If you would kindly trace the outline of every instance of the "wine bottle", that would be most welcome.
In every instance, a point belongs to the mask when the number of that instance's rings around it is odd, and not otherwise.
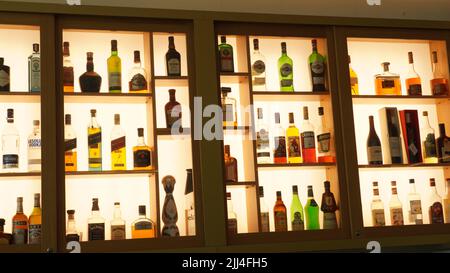
[[[383,164],[381,143],[379,138],[375,130],[374,125],[374,120],[373,116],[369,116],[369,119],[370,129],[367,141],[367,148],[368,164],[371,165],[381,165]]]

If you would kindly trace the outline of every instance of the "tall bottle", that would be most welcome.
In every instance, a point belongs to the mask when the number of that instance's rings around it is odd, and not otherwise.
[[[114,126],[111,133],[111,170],[126,170],[127,167],[126,162],[126,139],[125,132],[120,125],[120,115],[115,113],[114,118]]]
[[[67,41],[63,43],[63,91],[66,92],[74,92],[74,71],[70,56],[70,51],[69,46],[71,45]]]
[[[39,120],[34,120],[33,123],[33,131],[28,137],[28,169],[30,172],[37,171],[37,172],[41,171],[41,139],[40,124]]]
[[[98,199],[93,197],[92,202],[92,208],[91,215],[88,219],[88,241],[101,240],[105,240],[105,220],[101,215],[99,209]]]
[[[66,233],[65,240],[66,238],[66,243],[71,241],[75,241],[79,242],[80,240],[80,234],[77,230],[76,225],[74,214],[75,214],[75,210],[67,210],[68,218],[66,226]]]
[[[177,123],[180,125],[175,128],[177,128],[181,127],[181,123],[182,113],[181,104],[177,101],[175,96],[176,90],[174,89],[169,89],[169,101],[165,106],[165,110],[166,126],[167,128],[171,128]]]
[[[286,43],[282,42],[281,44],[282,54],[278,61],[279,78],[280,84],[280,90],[283,91],[289,91],[293,92],[294,91],[293,80],[293,62],[291,58],[287,55]]]
[[[133,158],[134,170],[149,170],[153,168],[153,149],[146,145],[144,137],[144,129],[142,128],[138,128],[138,138],[137,145],[133,147]]]
[[[259,48],[259,40],[257,39],[253,39],[253,49],[254,49],[253,53],[251,57],[252,69],[252,83],[253,91],[265,91],[266,89],[266,60],[264,56],[260,53]]]
[[[303,159],[302,158],[301,146],[299,134],[299,129],[295,126],[294,115],[293,113],[289,113],[289,126],[286,130],[287,146],[288,163],[302,163]]]
[[[432,61],[433,79],[430,81],[432,93],[433,95],[442,96],[440,95],[445,96],[449,94],[449,87],[448,81],[447,77],[446,79],[442,70],[442,66],[438,64],[438,59],[437,52],[433,50],[432,55]]]
[[[401,88],[400,77],[398,74],[392,73],[389,71],[389,67],[390,63],[388,62],[383,62],[382,64],[384,72],[380,74],[375,75],[375,81],[376,95],[401,95]]]
[[[146,206],[144,205],[140,205],[138,209],[139,209],[139,218],[133,222],[131,226],[132,228],[132,239],[148,238],[152,238],[156,237],[156,230],[157,228],[155,222],[150,219],[146,217]]]
[[[415,70],[414,66],[413,53],[408,51],[409,69],[406,80],[406,88],[409,96],[410,95],[422,95],[422,90],[421,81],[420,77]]]
[[[421,198],[419,194],[416,190],[415,183],[414,179],[410,179],[409,182],[410,187],[410,191],[408,195],[409,213],[409,222],[412,224],[423,224],[423,219],[421,203]]]
[[[423,147],[423,151],[424,163],[438,163],[438,160],[436,146],[436,140],[435,133],[434,129],[430,126],[430,124],[427,111],[423,111],[423,116],[425,121],[425,125],[422,129],[422,131],[425,136],[422,147]]]
[[[222,98],[221,99],[223,115],[223,126],[226,127],[237,127],[237,104],[236,99],[233,98],[228,95],[232,92],[230,87],[221,87]]]
[[[40,59],[39,44],[35,43],[34,45],[33,43],[33,52],[28,58],[28,65],[29,87],[29,91],[32,92],[40,92],[41,90],[41,64]]]
[[[264,188],[261,186],[259,186],[259,193],[260,207],[260,211],[259,215],[261,224],[261,232],[270,232],[270,228],[269,211],[268,207],[265,201],[264,200]]]
[[[431,204],[429,207],[429,218],[430,224],[443,224],[444,222],[444,216],[443,212],[442,199],[440,195],[438,194],[435,183],[435,179],[434,178],[430,178],[430,182],[431,192],[429,199]]]
[[[229,44],[227,44],[226,37],[227,36],[221,36],[220,38],[221,42],[218,47],[219,49],[220,67],[220,71],[223,72],[234,72],[234,66],[233,47]]]
[[[371,204],[372,224],[373,227],[385,226],[385,218],[384,205],[379,195],[379,193],[378,182],[373,182],[373,198]]]
[[[41,242],[41,233],[42,217],[42,213],[40,203],[40,195],[39,193],[35,193],[34,198],[34,207],[30,216],[29,217],[29,236],[28,243],[31,244],[40,244]]]
[[[227,232],[232,235],[238,233],[238,226],[236,213],[234,211],[233,205],[230,192],[227,192]]]
[[[445,197],[443,201],[444,211],[445,219],[445,223],[450,223],[450,178],[447,178],[446,181],[446,193]]]
[[[256,141],[257,163],[260,164],[264,164],[271,163],[271,156],[269,136],[269,127],[265,123],[263,117],[263,109],[261,108],[257,108],[257,112],[256,133]]]
[[[111,40],[111,56],[107,59],[108,76],[109,92],[112,93],[121,93],[122,89],[121,74],[121,60],[119,56],[118,55],[117,40]]]
[[[163,222],[163,226],[160,234],[164,237],[176,237],[180,236],[179,229],[177,225],[178,217],[178,212],[175,200],[173,194],[176,180],[172,175],[167,175],[162,178],[162,182],[163,188],[166,194],[164,200],[162,211],[162,216],[161,218]]]
[[[170,76],[181,76],[181,56],[179,52],[175,49],[174,37],[169,35],[168,39],[169,43],[169,47],[165,57],[166,57],[166,67],[167,75]]]
[[[20,140],[19,133],[14,124],[14,109],[7,109],[7,123],[4,128],[2,132],[2,168],[4,169],[13,171],[19,168],[19,154]]]
[[[450,137],[446,136],[445,125],[446,124],[443,123],[439,124],[440,137],[436,139],[436,143],[437,147],[439,163],[446,163],[450,162]]]
[[[310,184],[307,189],[308,189],[308,198],[305,207],[305,211],[306,229],[309,230],[315,230],[320,229],[319,216],[319,207],[317,203],[314,198],[313,189],[313,188]]]
[[[23,197],[17,197],[17,209],[16,213],[12,219],[12,228],[13,244],[19,245],[20,244],[27,244],[28,240],[28,220],[27,216],[23,213]]]
[[[274,158],[274,163],[276,164],[280,164],[287,163],[286,146],[286,142],[285,131],[281,125],[280,122],[280,113],[275,113],[275,117],[274,138],[274,146],[275,146],[273,154]],[[298,143],[299,143],[299,139],[298,139]],[[297,133],[297,139],[298,135]]]
[[[145,69],[141,64],[140,51],[136,50],[135,52],[134,50],[134,65],[131,70],[129,74],[129,92],[132,93],[149,93],[148,88],[147,73]]]
[[[396,181],[391,181],[392,193],[391,198],[389,204],[390,211],[391,225],[402,225],[404,224],[403,211],[402,203],[398,197],[397,192]]]
[[[225,172],[225,181],[228,182],[238,182],[237,159],[231,156],[230,149],[230,145],[224,145],[224,152]]]
[[[185,220],[186,236],[195,236],[196,232],[195,213],[195,209],[194,188],[192,170],[193,169],[186,169],[187,173],[186,183],[185,188]]]
[[[334,154],[334,138],[332,130],[328,126],[324,114],[324,110],[323,106],[318,108],[319,121],[319,125],[317,131],[317,142],[318,148],[317,146],[318,156],[318,162],[323,163],[333,163],[337,161]]]
[[[125,240],[126,238],[126,229],[125,220],[122,219],[120,206],[120,202],[115,202],[114,204],[113,219],[110,223],[111,227],[111,240]]]
[[[299,198],[298,193],[298,187],[295,185],[292,187],[293,193],[290,210],[291,227],[292,231],[295,231],[304,230],[304,218],[303,207]]]
[[[287,211],[282,199],[281,191],[277,191],[276,194],[277,199],[273,210],[274,212],[274,216],[275,232],[283,232],[288,231],[287,222]]]
[[[336,215],[336,211],[338,210],[338,207],[333,193],[331,192],[330,187],[330,181],[325,181],[324,184],[325,191],[322,196],[321,210],[323,213],[323,228],[326,229],[337,229],[338,227]]]
[[[71,115],[66,113],[65,118],[64,136],[65,148],[65,170],[66,172],[73,171],[77,171],[77,139],[76,134],[71,124]]]
[[[302,143],[302,148],[303,162],[306,163],[316,163],[317,161],[316,154],[315,139],[314,126],[310,123],[309,119],[308,108],[306,105],[304,108],[303,106],[303,120],[301,137]]]
[[[317,44],[317,40],[313,38],[312,43],[312,53],[309,57],[309,61],[310,69],[312,84],[312,90],[313,92],[320,91],[326,91],[326,76],[325,78],[326,70],[326,61],[325,57],[318,53]]]
[[[350,75],[350,79],[351,91],[352,95],[359,95],[359,90],[358,77],[356,73],[353,69],[351,65],[351,59],[349,54],[348,56],[349,67]]]
[[[101,128],[97,121],[96,116],[96,110],[91,108],[91,119],[90,123],[88,127],[88,147],[89,158],[88,163],[90,171],[102,171],[102,133]]]
[[[0,58],[0,91],[4,91],[9,92],[10,90],[10,67],[4,64],[4,58]]]
[[[100,75],[98,73],[94,72],[93,53],[91,52],[87,52],[87,57],[86,72],[82,74],[79,78],[79,82],[80,86],[82,92],[99,92],[101,87],[102,79]]]
[[[381,142],[375,130],[374,124],[374,120],[373,116],[369,116],[369,121],[370,129],[367,141],[367,148],[368,164],[371,165],[382,165],[383,163],[383,158],[382,153]]]

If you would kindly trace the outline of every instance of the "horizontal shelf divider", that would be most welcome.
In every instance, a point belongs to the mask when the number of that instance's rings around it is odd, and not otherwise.
[[[223,126],[223,130],[248,130],[252,127],[248,126]]]
[[[187,80],[190,78],[187,76],[154,76],[154,79],[157,80]]]
[[[256,96],[272,96],[276,95],[285,96],[299,96],[297,95],[303,96],[301,95],[310,96],[314,96],[321,95],[323,96],[330,95],[330,92],[328,91],[312,92],[314,91],[289,91],[291,92],[283,91],[253,91],[252,94]]]
[[[226,186],[239,187],[245,186],[246,187],[251,187],[256,186],[256,182],[254,181],[247,181],[243,182],[226,182]]]
[[[119,93],[99,92],[65,92],[64,95],[67,96],[79,96],[98,97],[104,97],[102,96],[109,97],[151,97],[152,93],[151,92],[147,93],[135,93],[127,92]]]
[[[33,245],[28,244],[26,245],[0,245],[0,253],[37,253],[41,252],[41,245],[37,244],[33,244]]]
[[[9,173],[7,172],[3,172],[5,173],[0,173],[0,178],[3,177],[39,177],[41,176],[41,172],[13,172]]]
[[[359,168],[363,169],[378,168],[429,168],[446,167],[450,167],[450,163],[418,163],[416,164],[394,164],[374,165],[359,165]]]
[[[0,91],[0,100],[1,102],[20,103],[39,103],[40,101],[41,92],[27,92],[29,91],[24,92],[20,92],[14,91],[12,92]]]
[[[250,73],[246,72],[220,72],[220,76],[231,76],[246,77],[250,76]]]
[[[146,174],[151,175],[155,174],[158,170],[107,170],[105,171],[84,171],[66,172],[66,175],[70,176],[87,175],[133,175]]]
[[[158,128],[156,129],[157,135],[175,135],[173,136],[182,135],[190,135],[191,133],[191,129],[189,128],[181,128],[181,132],[178,130],[176,134],[172,134],[172,129],[170,128]]]
[[[352,95],[353,103],[358,103],[362,104],[367,103],[390,103],[395,102],[395,103],[418,104],[434,104],[444,102],[450,100],[450,96],[440,96],[426,95],[420,96],[414,95],[416,96],[404,95]]]
[[[307,168],[315,168],[332,167],[336,166],[336,163],[297,163],[279,164],[275,164],[270,163],[266,164],[258,164],[257,167],[260,168]]]

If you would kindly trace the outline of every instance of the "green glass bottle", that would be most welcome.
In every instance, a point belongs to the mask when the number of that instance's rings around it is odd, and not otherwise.
[[[312,91],[326,91],[325,81],[326,61],[325,57],[318,53],[317,44],[317,40],[313,39],[312,42],[312,53],[309,57],[309,62],[311,75],[312,85]]]
[[[227,44],[226,37],[227,36],[221,36],[221,42],[218,47],[219,48],[220,66],[220,71],[223,72],[234,72],[233,47],[229,44]]]
[[[304,230],[304,220],[303,207],[299,198],[298,193],[298,188],[295,184],[293,187],[293,195],[290,210],[291,223],[292,231]]]
[[[307,202],[305,206],[305,210],[306,228],[308,230],[316,230],[320,229],[319,218],[319,207],[316,201],[314,200],[313,189],[311,185],[309,185],[308,188],[308,198]]]
[[[282,51],[282,55],[278,60],[279,78],[280,82],[280,90],[283,91],[294,91],[293,82],[293,62],[291,58],[287,55],[286,44],[287,43],[283,42],[281,44]]]

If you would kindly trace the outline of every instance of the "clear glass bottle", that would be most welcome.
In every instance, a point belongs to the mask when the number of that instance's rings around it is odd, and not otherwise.
[[[309,58],[310,71],[311,75],[312,87],[312,92],[317,92],[326,91],[326,58],[319,53],[318,54],[317,41],[318,40],[314,39],[310,42],[312,42],[312,52]]]
[[[33,52],[28,58],[28,64],[29,86],[29,91],[32,92],[40,92],[41,90],[41,66],[40,59],[39,44],[35,43],[34,45],[33,43]]]
[[[31,214],[28,219],[29,221],[28,226],[29,224],[28,235],[28,243],[31,244],[40,244],[41,242],[41,236],[42,216],[42,212],[40,204],[40,193],[35,193],[34,196],[34,206]]]
[[[287,148],[288,163],[303,163],[301,147],[299,130],[295,125],[294,117],[294,113],[290,112],[292,113],[289,113],[289,126],[286,130]]]
[[[329,128],[325,118],[324,111],[324,107],[318,107],[319,122],[317,132],[317,141],[318,163],[332,163],[336,162],[336,158],[334,152],[334,138],[333,131]]]
[[[413,54],[412,52],[408,52],[409,68],[408,73],[406,79],[406,87],[408,94],[413,96],[416,95],[422,95],[421,77],[420,79],[420,77],[415,70],[414,65]]]
[[[415,180],[413,179],[409,179],[410,191],[408,195],[409,213],[409,220],[410,224],[417,224],[415,225],[423,224],[423,219],[421,202],[421,198],[419,193],[417,193],[415,185]]]
[[[125,132],[120,125],[120,114],[114,114],[114,125],[111,134],[111,170],[127,170],[126,157],[126,139]]]
[[[385,218],[384,205],[380,197],[379,193],[378,182],[374,181],[376,182],[373,182],[373,198],[371,204],[372,224],[373,227],[385,226],[386,225]]]
[[[34,120],[33,123],[33,131],[28,137],[28,170],[31,172],[37,172],[41,171],[41,142],[40,121],[38,120]]]
[[[428,116],[428,112],[427,111],[423,111],[424,123],[425,124],[421,131],[424,136],[423,146],[422,144],[423,151],[422,153],[424,158],[423,159],[424,163],[438,163],[438,160],[436,146],[436,141],[435,132],[433,128],[431,127]]]
[[[195,208],[194,189],[192,169],[186,169],[187,175],[185,189],[185,218],[186,236],[195,236],[196,232],[195,213]]]
[[[292,186],[292,188],[293,194],[290,209],[291,228],[293,232],[294,231],[304,230],[304,218],[303,207],[298,194],[298,187],[299,186],[296,185]]]
[[[391,225],[395,226],[398,225],[403,225],[404,223],[403,210],[402,204],[398,196],[397,191],[396,181],[391,181],[392,193],[391,198],[389,203],[390,213]]]
[[[102,132],[101,127],[98,123],[96,117],[96,110],[91,108],[91,120],[87,130],[88,132],[88,161],[89,171],[102,171]]]
[[[73,171],[77,171],[77,137],[75,132],[71,124],[72,124],[71,119],[71,115],[66,113],[65,118],[64,136],[65,146],[65,171],[68,172]]]
[[[301,138],[303,162],[306,163],[315,163],[317,162],[316,153],[315,136],[314,127],[310,121],[309,122],[309,118],[308,107],[306,106],[304,107],[303,108],[303,121],[301,129],[302,129]]]
[[[274,220],[275,232],[284,232],[288,231],[287,214],[287,210],[283,202],[282,197],[281,191],[277,191],[276,194],[276,202],[273,210],[274,212]]]
[[[283,91],[293,92],[294,91],[293,80],[293,62],[291,58],[287,55],[287,50],[285,41],[281,43],[282,54],[278,61],[279,78],[280,84],[280,90]]]
[[[338,206],[335,199],[334,195],[331,191],[331,185],[330,181],[325,181],[324,184],[325,191],[322,195],[321,210],[323,213],[323,229],[337,229],[338,227],[336,212],[338,210]]]
[[[2,166],[3,170],[12,171],[16,171],[19,167],[19,156],[20,138],[19,133],[14,123],[14,109],[7,109],[7,123],[4,128],[2,132]]]
[[[81,238],[80,237],[80,233],[77,231],[75,218],[74,213],[75,215],[75,210],[67,210],[68,218],[66,226],[66,233],[65,240],[66,238],[66,243],[71,241],[75,241],[79,242]]]
[[[256,134],[256,141],[257,163],[260,164],[266,164],[271,163],[271,155],[270,146],[269,133],[269,129],[268,125],[264,122],[263,115],[263,109],[261,108],[257,108]]]
[[[259,46],[259,40],[257,39],[253,39],[253,52],[251,56],[252,70],[252,85],[253,91],[265,91],[266,89],[266,60],[264,56],[260,53]]]
[[[319,207],[317,203],[314,198],[313,189],[312,185],[308,185],[308,198],[305,207],[305,215],[306,229],[309,230],[316,230],[320,229],[319,216]]]
[[[234,213],[233,203],[231,197],[231,193],[229,192],[227,192],[227,232],[232,235],[238,233],[238,229],[237,216],[235,212]]]
[[[12,228],[13,244],[17,245],[21,245],[29,243],[28,242],[28,218],[23,212],[23,197],[17,197],[17,209],[16,213],[12,219]]]
[[[70,55],[70,51],[69,46],[71,45],[67,41],[63,43],[63,90],[65,93],[68,92],[74,92],[74,70],[73,65],[71,61]]]
[[[0,58],[0,91],[3,92],[9,92],[10,90],[10,67],[4,64],[4,58]]]
[[[120,206],[120,202],[115,202],[114,205],[113,218],[111,222],[110,221],[111,229],[111,240],[125,240],[126,238],[126,225],[125,220],[122,219],[122,216]]]
[[[235,98],[229,97],[229,93],[231,93],[231,88],[227,87],[222,87],[221,90],[222,96],[222,100],[223,122],[223,126],[226,127],[237,127],[237,103]]]
[[[232,157],[230,153],[230,145],[224,145],[224,152],[225,172],[225,181],[228,182],[238,182],[238,171],[237,162],[236,158]]]
[[[218,47],[219,51],[220,63],[220,71],[223,72],[234,72],[234,66],[233,47],[229,44],[227,44],[226,37],[227,36],[221,36],[220,38],[221,42]]]
[[[433,78],[430,82],[432,91],[432,95],[439,96],[447,96],[449,93],[449,88],[448,79],[444,77],[444,73],[442,70],[442,66],[438,64],[438,59],[437,52],[433,50],[432,55],[432,62]]]
[[[179,52],[175,49],[174,37],[169,35],[168,39],[169,43],[169,48],[166,54],[166,67],[167,75],[170,76],[181,76],[181,56]]]
[[[117,40],[111,40],[111,56],[108,58],[107,62],[108,74],[109,92],[112,93],[121,93],[122,89],[121,70],[121,60],[119,56],[118,55]]]
[[[137,145],[133,147],[133,158],[134,170],[149,170],[153,169],[153,149],[146,145],[144,137],[144,129],[142,128],[138,128],[138,138]]]
[[[376,95],[402,95],[401,85],[400,80],[400,76],[397,74],[392,73],[389,71],[389,67],[390,63],[388,62],[383,62],[382,64],[384,71],[382,74],[379,74],[375,75],[375,83]]]
[[[94,71],[93,52],[87,52],[87,57],[86,72],[82,74],[79,78],[79,82],[80,88],[82,92],[93,92],[97,93],[100,92],[101,85],[102,81],[102,79],[100,75]]]
[[[443,212],[442,199],[440,195],[438,194],[435,183],[435,179],[434,178],[430,178],[430,182],[431,192],[429,199],[430,203],[429,210],[429,218],[430,224],[443,224],[444,222],[444,216]]]
[[[351,58],[349,54],[348,56],[349,67],[350,75],[350,79],[351,91],[352,95],[359,95],[359,90],[358,77],[356,73],[352,67],[351,64]]]
[[[138,209],[139,209],[139,218],[133,222],[131,226],[132,228],[132,239],[151,238],[155,238],[156,236],[156,230],[157,228],[155,223],[150,219],[146,217],[146,206],[144,205],[140,205]]]
[[[92,208],[91,215],[88,219],[88,241],[101,240],[105,240],[105,220],[101,215],[99,209],[98,198],[93,198],[92,201]]]
[[[261,232],[270,232],[270,228],[269,211],[268,207],[265,201],[264,200],[264,188],[261,186],[259,186],[259,193],[260,207],[260,211],[259,215],[261,224]]]
[[[443,198],[444,213],[445,219],[445,223],[450,223],[450,178],[447,178],[446,181],[446,194],[444,200]]]
[[[130,81],[129,82],[129,92],[132,93],[149,93],[148,88],[147,73],[145,69],[141,64],[140,51],[136,50],[135,52],[134,50],[134,65],[130,71],[129,76]]]
[[[273,155],[274,163],[277,164],[283,164],[287,163],[286,142],[285,129],[281,126],[280,121],[280,113],[276,112],[278,113],[275,113],[275,125],[273,130],[274,134],[274,150]],[[299,135],[297,131],[297,137],[299,137]],[[299,142],[299,138],[298,139],[298,144]]]

